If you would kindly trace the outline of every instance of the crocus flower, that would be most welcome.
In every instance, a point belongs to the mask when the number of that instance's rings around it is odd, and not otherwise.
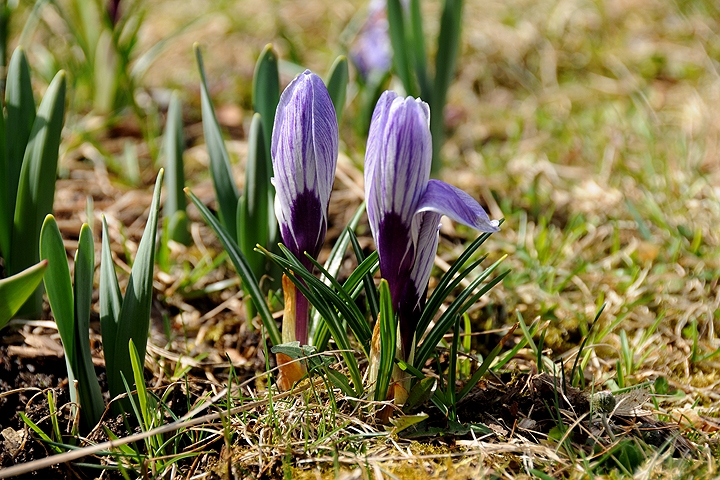
[[[432,140],[429,128],[430,112],[427,103],[411,97],[403,98],[391,91],[385,91],[375,107],[370,127],[365,162],[365,192],[369,222],[379,255],[381,276],[388,281],[394,308],[399,319],[402,356],[406,357],[411,350],[416,324],[424,305],[428,281],[437,248],[440,217],[444,214],[455,221],[485,232],[498,231],[498,222],[490,219],[478,202],[461,190],[444,182],[429,179],[432,156]]]
[[[380,77],[390,70],[392,63],[392,47],[390,42],[386,0],[372,0],[368,8],[367,18],[358,33],[350,47],[350,57],[362,78],[366,81],[373,77]]]
[[[276,190],[275,209],[283,244],[310,270],[313,264],[305,257],[305,252],[316,258],[322,246],[327,228],[327,211],[336,168],[338,152],[338,128],[336,114],[329,94],[322,80],[316,75],[307,70],[292,81],[281,95],[277,109],[272,136],[271,153],[274,173],[273,184]],[[294,322],[283,322],[283,341],[299,340],[304,346],[308,340],[308,301],[297,291],[290,298],[286,290],[286,298],[295,305],[286,305],[286,313],[293,314],[288,310],[291,306],[294,310]],[[284,282],[290,287],[294,288],[291,282]]]

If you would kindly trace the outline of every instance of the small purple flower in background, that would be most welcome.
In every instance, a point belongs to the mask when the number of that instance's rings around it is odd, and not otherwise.
[[[338,153],[338,128],[336,114],[329,94],[321,78],[307,70],[292,81],[282,94],[277,109],[272,136],[271,153],[274,173],[273,184],[276,190],[275,207],[283,243],[308,269],[312,270],[312,264],[305,256],[305,252],[316,258],[323,244],[327,228],[327,214],[330,195],[334,179]],[[283,341],[298,340],[304,346],[308,340],[308,302],[300,292],[295,292],[294,319],[293,326],[283,324]],[[294,332],[285,332],[292,328]]]
[[[389,26],[387,18],[387,9],[386,0],[372,0],[368,8],[367,18],[350,47],[349,55],[362,78],[366,81],[372,76],[383,75],[390,70],[392,63],[392,48],[389,35]]]
[[[456,221],[484,232],[497,232],[499,221],[491,220],[481,206],[467,193],[442,181],[429,180],[432,158],[432,140],[429,128],[430,111],[426,103],[411,97],[403,98],[391,91],[385,91],[376,105],[370,125],[365,162],[365,192],[369,222],[379,255],[381,276],[388,281],[394,308],[399,319],[402,354],[406,359],[411,350],[416,325],[424,305],[427,286],[438,243],[439,222],[443,214]]]

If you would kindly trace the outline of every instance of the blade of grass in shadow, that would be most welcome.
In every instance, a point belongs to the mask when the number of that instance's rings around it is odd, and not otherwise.
[[[132,378],[132,367],[128,344],[131,339],[135,344],[140,358],[145,359],[150,319],[150,314],[153,292],[154,257],[156,248],[156,239],[161,191],[164,172],[161,168],[157,177],[148,219],[142,236],[139,245],[124,298],[120,310],[115,338],[109,340],[114,342],[115,370],[108,370],[108,381],[111,395],[115,396],[125,392],[122,377]]]
[[[48,261],[44,260],[37,264],[17,274],[7,278],[0,279],[0,329],[2,329],[21,307],[26,300],[35,290],[42,280],[48,265]]]
[[[9,255],[10,242],[11,222],[12,216],[9,212],[10,206],[10,194],[8,184],[8,169],[9,167],[7,155],[6,128],[5,114],[3,109],[0,109],[0,188],[3,192],[0,192],[0,257]]]
[[[272,315],[249,265],[235,241],[226,230],[207,208],[187,187],[185,191],[200,212],[204,220],[213,230],[223,245],[243,283],[243,288],[246,294],[251,297],[256,307],[273,345],[278,345],[282,343],[280,332]]]
[[[336,114],[338,124],[340,124],[345,103],[348,79],[349,79],[348,62],[347,58],[341,55],[336,58],[328,73],[326,83],[328,92],[331,98]]]
[[[220,220],[236,242],[234,237],[237,233],[236,214],[239,195],[233,179],[232,171],[228,154],[216,116],[207,85],[201,52],[199,46],[195,43],[194,48],[201,79],[201,104],[204,136],[210,161],[210,169],[217,200]]]
[[[257,61],[254,72],[252,88],[252,97],[253,109],[261,115],[264,146],[265,172],[272,172],[272,161],[270,155],[272,134],[275,116],[280,97],[280,85],[277,54],[273,50],[272,44],[268,44],[264,48]],[[274,196],[272,190],[269,196],[271,206]]]
[[[410,32],[412,36],[411,47],[411,51],[413,55],[413,62],[420,91],[423,100],[431,104],[433,93],[431,83],[427,69],[427,58],[425,48],[425,37],[419,0],[410,0],[409,5],[409,22]]]

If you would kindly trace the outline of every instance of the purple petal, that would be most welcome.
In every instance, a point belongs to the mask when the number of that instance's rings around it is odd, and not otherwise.
[[[374,112],[369,134],[365,166],[365,181],[369,220],[373,233],[377,241],[378,227],[384,216],[392,212],[397,214],[399,220],[409,229],[414,215],[427,183],[431,164],[431,137],[429,129],[429,106],[418,99],[398,97],[395,92],[385,92],[381,97]]]
[[[430,211],[426,211],[418,214],[415,218],[413,224],[413,233],[415,248],[415,262],[411,271],[410,279],[414,285],[414,292],[417,304],[424,300],[424,295],[429,279],[437,249],[439,238],[440,219],[442,215],[438,213]]]
[[[447,216],[455,221],[484,232],[494,232],[499,231],[499,222],[495,220],[490,220],[487,214],[475,199],[458,188],[438,180],[430,180],[418,207],[418,212],[434,212]]]
[[[326,232],[328,204],[333,183],[338,151],[338,129],[335,111],[326,87],[319,77],[307,70],[292,81],[281,95],[276,114],[272,137],[271,151],[274,174],[273,183],[276,189],[275,208],[284,242],[299,258],[306,251],[314,256],[318,254]]]

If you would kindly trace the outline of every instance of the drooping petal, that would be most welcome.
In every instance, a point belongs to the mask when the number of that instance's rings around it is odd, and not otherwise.
[[[274,173],[273,183],[276,189],[275,207],[283,241],[290,250],[302,260],[305,251],[316,257],[324,241],[327,225],[327,210],[334,177],[338,151],[338,129],[336,115],[331,99],[323,82],[318,76],[307,70],[292,81],[281,95],[276,114],[272,137],[271,153]]]
[[[490,220],[487,214],[477,201],[465,192],[447,183],[437,180],[430,180],[418,206],[417,212],[434,212],[447,216],[455,221],[484,232],[494,232],[499,231],[499,222],[495,220]]]

